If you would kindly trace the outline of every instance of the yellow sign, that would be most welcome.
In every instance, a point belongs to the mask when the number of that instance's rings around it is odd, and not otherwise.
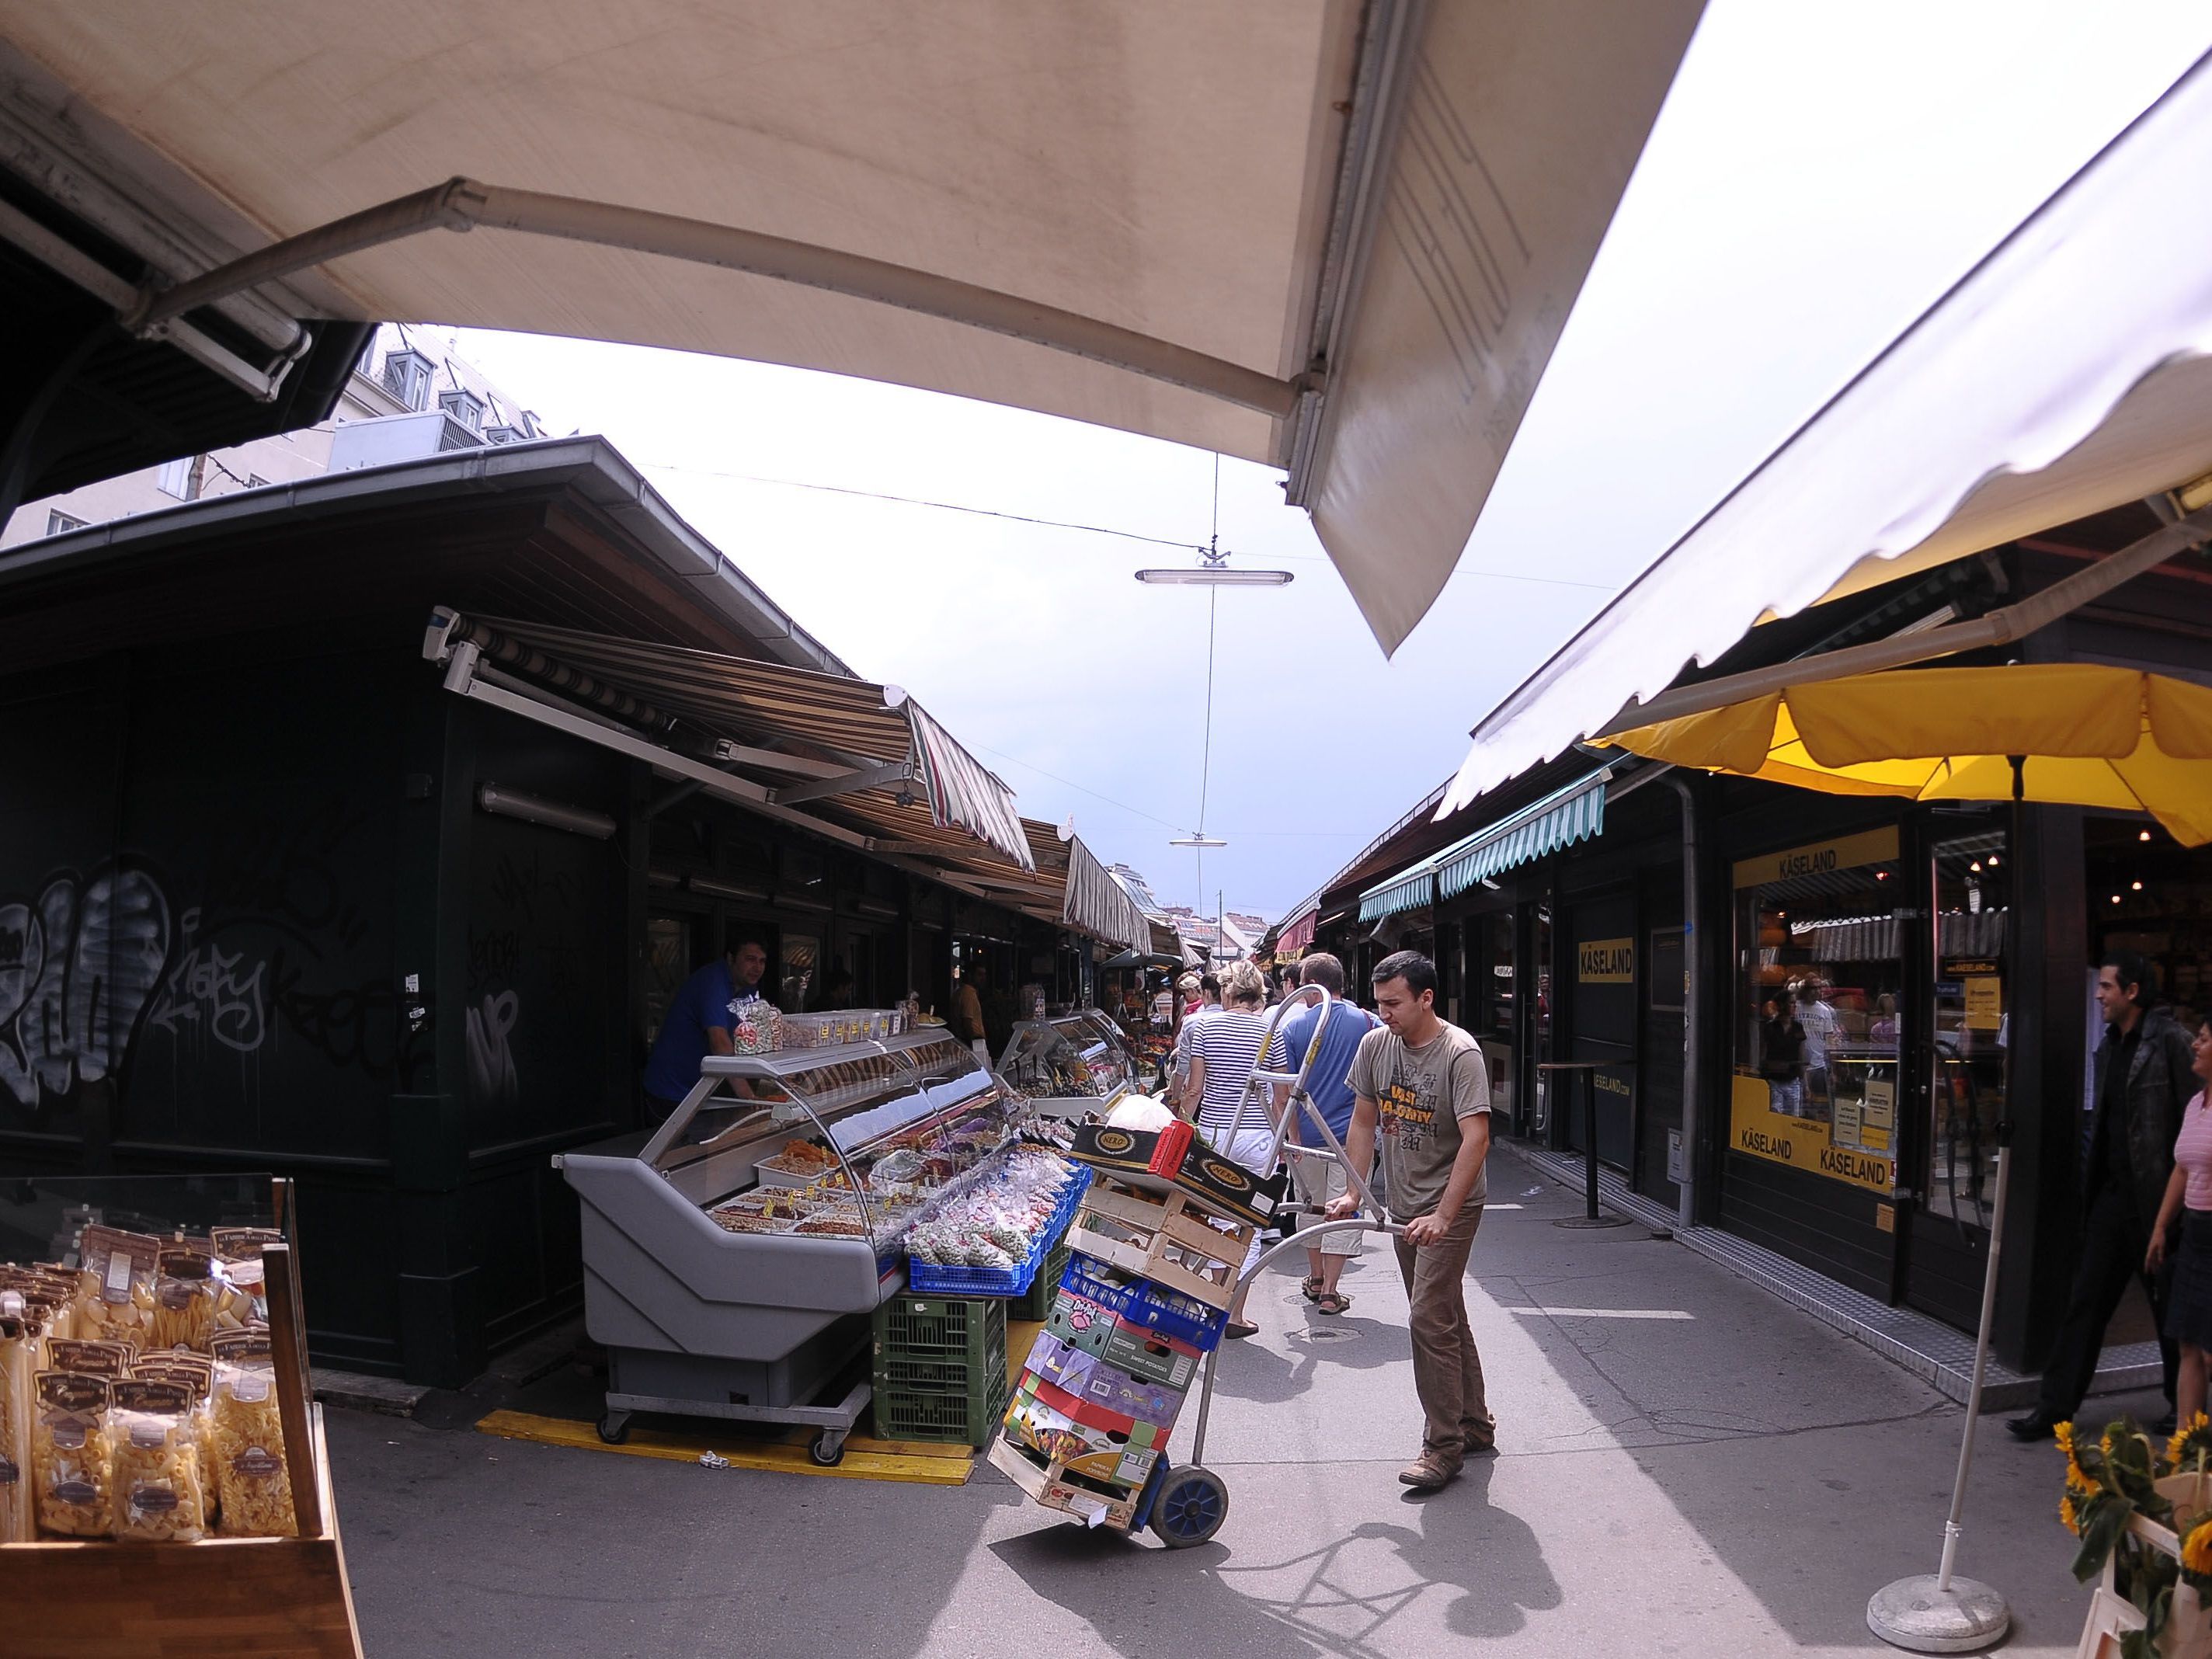
[[[2002,1030],[2002,978],[1994,975],[1969,976],[1964,979],[1965,1024],[1968,1030],[1995,1032]]]
[[[1894,1190],[1893,1167],[1889,1158],[1837,1145],[1826,1123],[1772,1110],[1769,1086],[1761,1079],[1738,1074],[1732,1079],[1730,1146],[1740,1153],[1798,1168],[1888,1196]]]
[[[1634,976],[1634,945],[1632,938],[1585,941],[1578,948],[1578,981],[1583,983],[1632,983]]]
[[[1829,842],[1800,847],[1737,861],[1734,866],[1734,886],[1739,889],[1898,860],[1899,846],[1898,830],[1893,826]]]

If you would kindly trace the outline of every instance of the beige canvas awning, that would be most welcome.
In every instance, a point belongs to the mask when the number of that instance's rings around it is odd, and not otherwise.
[[[160,276],[128,319],[231,317],[394,319],[595,337],[799,365],[1040,410],[1282,466],[1380,641],[1393,648],[1425,611],[1455,564],[1630,175],[1700,9],[1700,0],[1509,0],[1483,6],[1349,0],[1029,0],[726,3],[352,0],[246,7],[0,0],[0,161],[53,194],[107,203]],[[255,263],[191,283],[241,255]]]

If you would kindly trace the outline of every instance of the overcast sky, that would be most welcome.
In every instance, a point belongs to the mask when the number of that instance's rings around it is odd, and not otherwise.
[[[1219,539],[1238,562],[1295,571],[1290,587],[1219,593],[1213,723],[1203,826],[1231,844],[1206,856],[1202,896],[1193,854],[1165,844],[1200,823],[1208,593],[1138,585],[1132,570],[1191,556],[1128,539],[793,487],[799,483],[919,498],[1202,544],[1212,529],[1214,457],[1039,415],[800,371],[597,343],[465,332],[459,349],[555,429],[605,433],[696,527],[860,672],[903,685],[1013,787],[1028,817],[1066,819],[1099,856],[1142,869],[1164,901],[1281,915],[1458,766],[1473,722],[2212,44],[2212,16],[2203,5],[1917,0],[1789,6],[1714,0],[1478,531],[1437,606],[1393,659],[1383,659],[1304,517],[1282,505],[1279,473],[1236,460],[1219,462]]]

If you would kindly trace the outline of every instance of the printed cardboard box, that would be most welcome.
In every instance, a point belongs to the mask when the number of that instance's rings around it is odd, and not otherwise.
[[[1133,1376],[1107,1359],[1068,1346],[1042,1333],[1030,1356],[1028,1370],[1073,1398],[1164,1430],[1171,1429],[1184,1398],[1182,1390]]]
[[[1067,1346],[1094,1355],[1102,1354],[1118,1322],[1116,1315],[1109,1309],[1087,1297],[1064,1287],[1056,1295],[1048,1314],[1044,1333]]]
[[[1098,1355],[1101,1360],[1139,1381],[1179,1392],[1192,1387],[1201,1355],[1197,1348],[1152,1328],[1119,1320]]]
[[[1004,1419],[1006,1434],[1076,1474],[1125,1486],[1141,1486],[1164,1450],[1165,1431],[1099,1408],[1087,1407],[1031,1372],[1025,1371]]]

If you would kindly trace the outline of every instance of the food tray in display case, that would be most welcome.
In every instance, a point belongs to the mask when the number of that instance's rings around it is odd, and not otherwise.
[[[610,1350],[609,1413],[601,1431],[615,1438],[634,1409],[808,1425],[821,1431],[816,1454],[831,1462],[870,1393],[864,1372],[838,1401],[811,1403],[844,1377],[866,1344],[869,1314],[902,1284],[902,1237],[933,1206],[985,1174],[1027,1111],[959,1040],[938,1027],[839,1046],[705,1059],[700,1080],[653,1133],[565,1153],[556,1162],[580,1200],[587,1332]]]
[[[1053,1018],[1018,1022],[996,1066],[998,1074],[1009,1089],[1024,1097],[1036,1109],[1051,1115],[1074,1118],[1103,1114],[1126,1093],[1140,1090],[1144,1068],[1125,1035],[1103,1011],[1089,1009]]]

